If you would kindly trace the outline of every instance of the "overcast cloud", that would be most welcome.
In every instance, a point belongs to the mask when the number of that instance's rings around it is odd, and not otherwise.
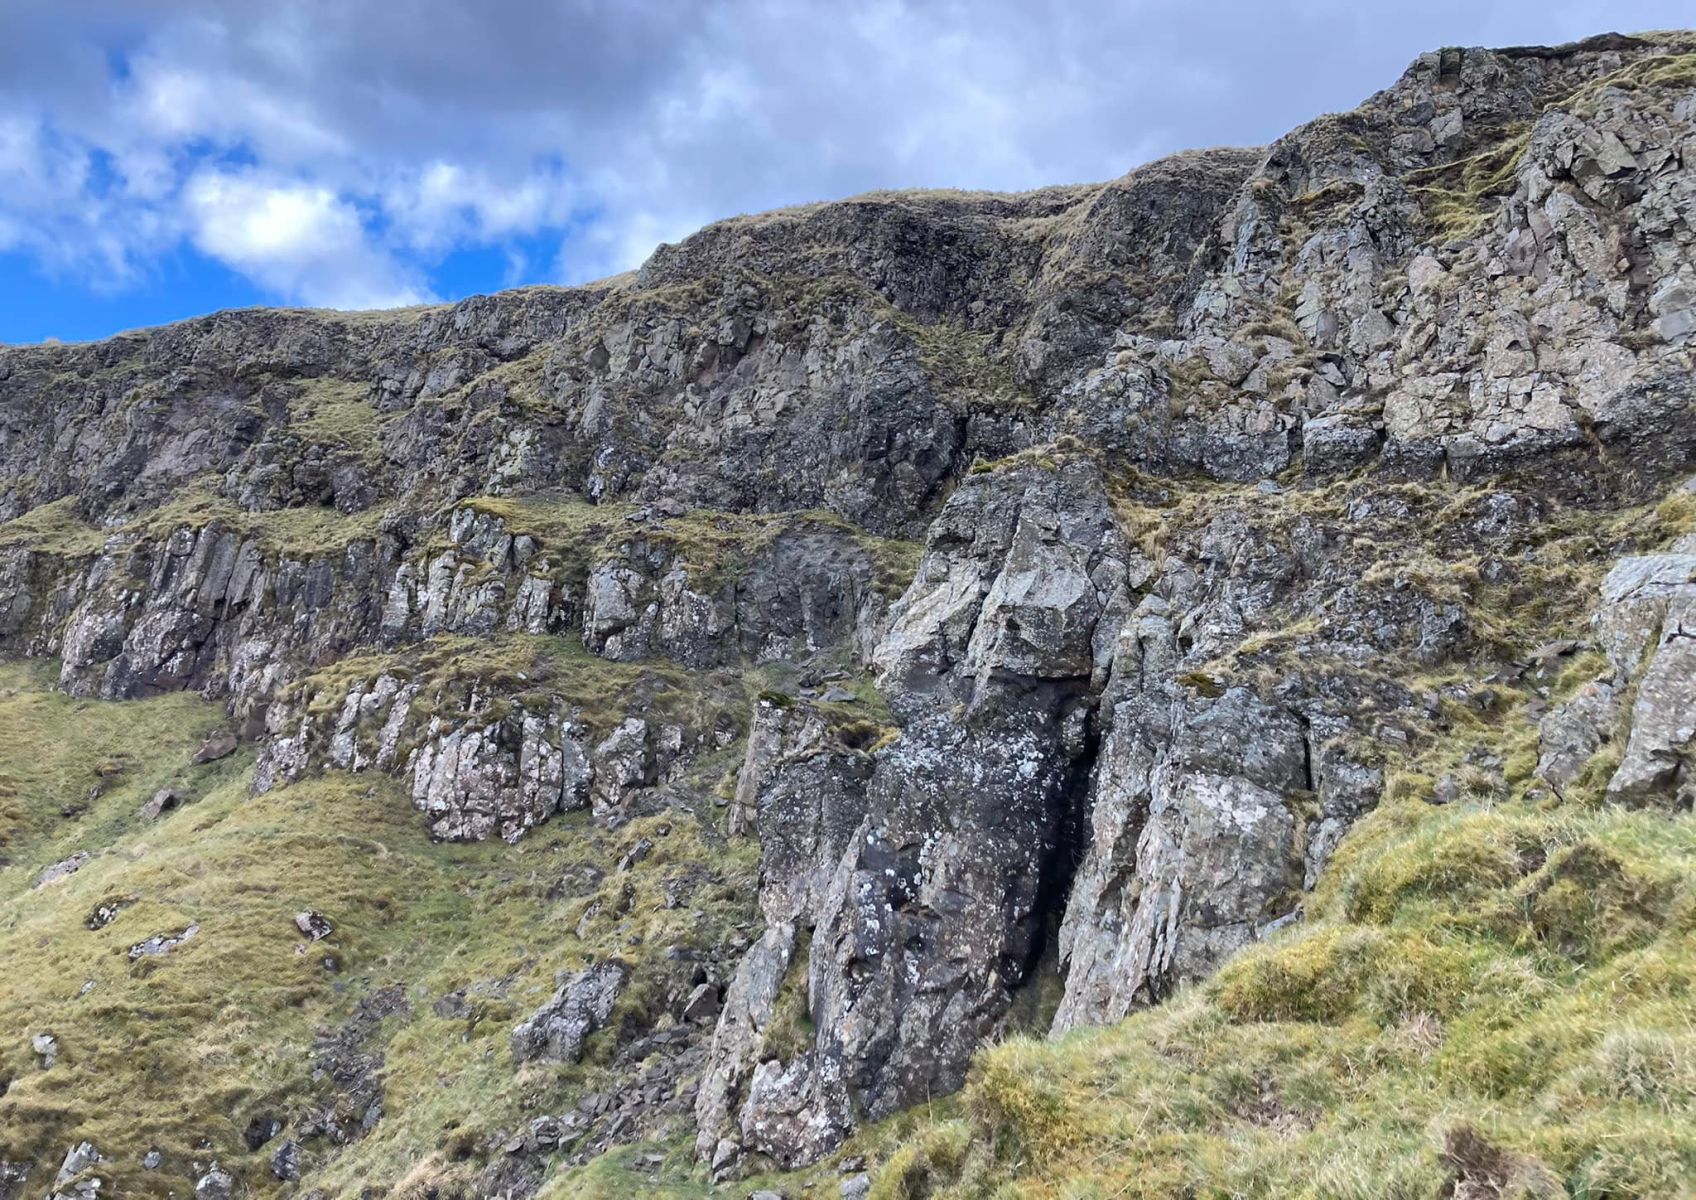
[[[820,3],[785,0],[314,0],[291,4],[161,0],[3,0],[0,20],[0,252],[33,272],[0,274],[0,287],[69,286],[108,296],[143,286],[172,256],[200,255],[231,270],[267,300],[362,308],[439,298],[521,282],[582,281],[635,265],[656,245],[721,216],[895,185],[1011,189],[1112,177],[1147,159],[1191,145],[1261,143],[1319,112],[1349,106],[1390,82],[1418,51],[1444,44],[1509,44],[1689,23],[1689,4],[1318,0],[1144,0],[1056,2],[922,0]],[[465,251],[489,251],[483,274],[443,266]]]

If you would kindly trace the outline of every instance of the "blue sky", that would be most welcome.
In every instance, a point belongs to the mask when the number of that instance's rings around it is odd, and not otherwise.
[[[274,303],[366,308],[458,298],[522,283],[578,283],[637,265],[655,246],[719,217],[887,187],[1023,188],[1113,177],[1152,157],[1189,146],[1262,143],[1321,112],[1350,107],[1392,80],[1418,52],[1443,45],[1553,43],[1603,31],[1665,28],[1690,23],[1689,3],[1300,0],[836,0],[307,0],[267,4],[189,0],[0,0],[0,342],[85,339],[234,306]]]

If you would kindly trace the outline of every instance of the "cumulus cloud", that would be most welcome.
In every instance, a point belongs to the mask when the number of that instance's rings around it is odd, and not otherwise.
[[[1151,157],[1190,145],[1262,143],[1316,113],[1352,105],[1393,78],[1416,52],[1438,45],[1565,40],[1610,27],[1655,28],[1688,21],[1684,3],[1431,0],[1423,5],[1362,5],[1356,0],[518,0],[316,0],[263,7],[233,0],[6,0],[0,21],[0,246],[101,286],[123,288],[180,245],[217,259],[279,299],[342,306],[402,302],[430,295],[430,272],[459,251],[490,251],[491,286],[540,279],[581,280],[623,269],[708,219],[890,186],[1015,189],[1114,176]]]
[[[193,241],[202,251],[253,278],[276,293],[314,305],[342,308],[384,308],[417,303],[429,297],[421,287],[408,281],[403,267],[371,245],[358,209],[326,187],[275,180],[254,172],[200,171],[189,179],[182,194]]]

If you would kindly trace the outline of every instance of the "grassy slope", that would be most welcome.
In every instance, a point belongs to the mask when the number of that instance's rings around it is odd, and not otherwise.
[[[1401,775],[1387,802],[1358,825],[1309,904],[1304,925],[1234,960],[1214,979],[1113,1027],[1081,1030],[1054,1041],[1016,1037],[979,1055],[966,1092],[868,1130],[819,1169],[761,1182],[797,1194],[832,1195],[842,1159],[868,1158],[878,1200],[927,1197],[1067,1198],[1284,1197],[1433,1198],[1464,1176],[1489,1196],[1688,1197],[1696,1190],[1696,816],[1606,807],[1594,790],[1561,803],[1530,796],[1429,805],[1426,776]],[[635,1177],[616,1159],[557,1178],[548,1198],[620,1196]],[[662,1196],[706,1195],[699,1173],[679,1161]],[[1479,745],[1529,728],[1517,711],[1471,734]]]
[[[337,1195],[400,1186],[419,1195],[470,1173],[501,1132],[542,1113],[565,1111],[604,1075],[611,1034],[599,1035],[582,1066],[511,1068],[506,1032],[551,992],[554,973],[616,951],[638,963],[678,942],[706,946],[747,913],[749,854],[705,848],[687,816],[673,816],[667,837],[648,819],[607,834],[579,814],[552,822],[519,845],[432,845],[403,791],[387,780],[331,774],[262,796],[248,795],[246,757],[195,768],[187,760],[221,710],[190,695],[116,704],[72,701],[47,689],[51,678],[34,665],[0,664],[0,776],[7,864],[0,876],[0,1074],[0,1159],[55,1162],[75,1140],[89,1139],[114,1162],[101,1171],[115,1195],[186,1194],[197,1162],[219,1158],[259,1193],[277,1186],[264,1167],[272,1146],[249,1155],[240,1138],[249,1120],[265,1111],[287,1116],[316,1091],[311,1064],[314,1035],[340,1026],[359,999],[388,984],[404,987],[410,1010],[386,1021],[371,1048],[384,1052],[385,1117],[375,1130],[302,1182]],[[663,908],[663,879],[709,856],[717,878],[678,910]],[[175,931],[198,920],[199,936],[167,956],[131,964],[127,948],[151,934]],[[154,824],[140,823],[134,811],[159,785],[184,781],[195,798]],[[648,834],[658,849],[630,874],[596,881],[573,868],[616,863],[627,844]],[[305,955],[292,917],[308,906],[330,915],[337,933]],[[491,983],[470,1018],[437,1016],[431,1004],[449,990]],[[79,848],[96,858],[70,879],[32,890],[39,869]],[[577,925],[589,903],[631,882],[629,911]],[[61,817],[61,806],[84,800],[100,769],[125,764],[82,816]],[[107,928],[89,931],[83,920],[100,902],[134,899]],[[60,1062],[41,1071],[29,1040],[44,1031],[59,1038]],[[142,1172],[139,1158],[155,1146],[167,1157],[158,1173]]]

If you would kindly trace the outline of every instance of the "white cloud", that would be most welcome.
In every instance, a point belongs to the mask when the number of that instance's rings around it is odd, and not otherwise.
[[[1416,53],[1439,44],[1559,41],[1611,26],[1654,29],[1688,22],[1687,0],[1506,0],[1492,6],[1457,0],[1385,7],[1346,0],[729,0],[314,0],[264,7],[236,0],[0,0],[0,242],[99,287],[127,287],[175,247],[192,244],[286,301],[370,305],[424,297],[429,269],[459,249],[488,249],[504,284],[540,267],[576,281],[634,266],[661,240],[676,240],[706,219],[885,187],[948,186],[1014,189],[1114,176],[1152,156],[1189,145],[1264,142],[1317,113],[1350,106],[1389,81]]]
[[[570,219],[577,189],[560,168],[542,166],[501,179],[476,166],[433,160],[417,170],[400,171],[383,185],[380,204],[397,237],[417,249],[431,251],[465,242],[492,242],[564,224]]]
[[[202,251],[261,283],[286,299],[335,308],[381,308],[417,303],[429,297],[398,263],[371,244],[357,208],[324,187],[275,180],[259,174],[203,171],[190,178],[184,190],[184,204],[191,221],[193,241]]]

